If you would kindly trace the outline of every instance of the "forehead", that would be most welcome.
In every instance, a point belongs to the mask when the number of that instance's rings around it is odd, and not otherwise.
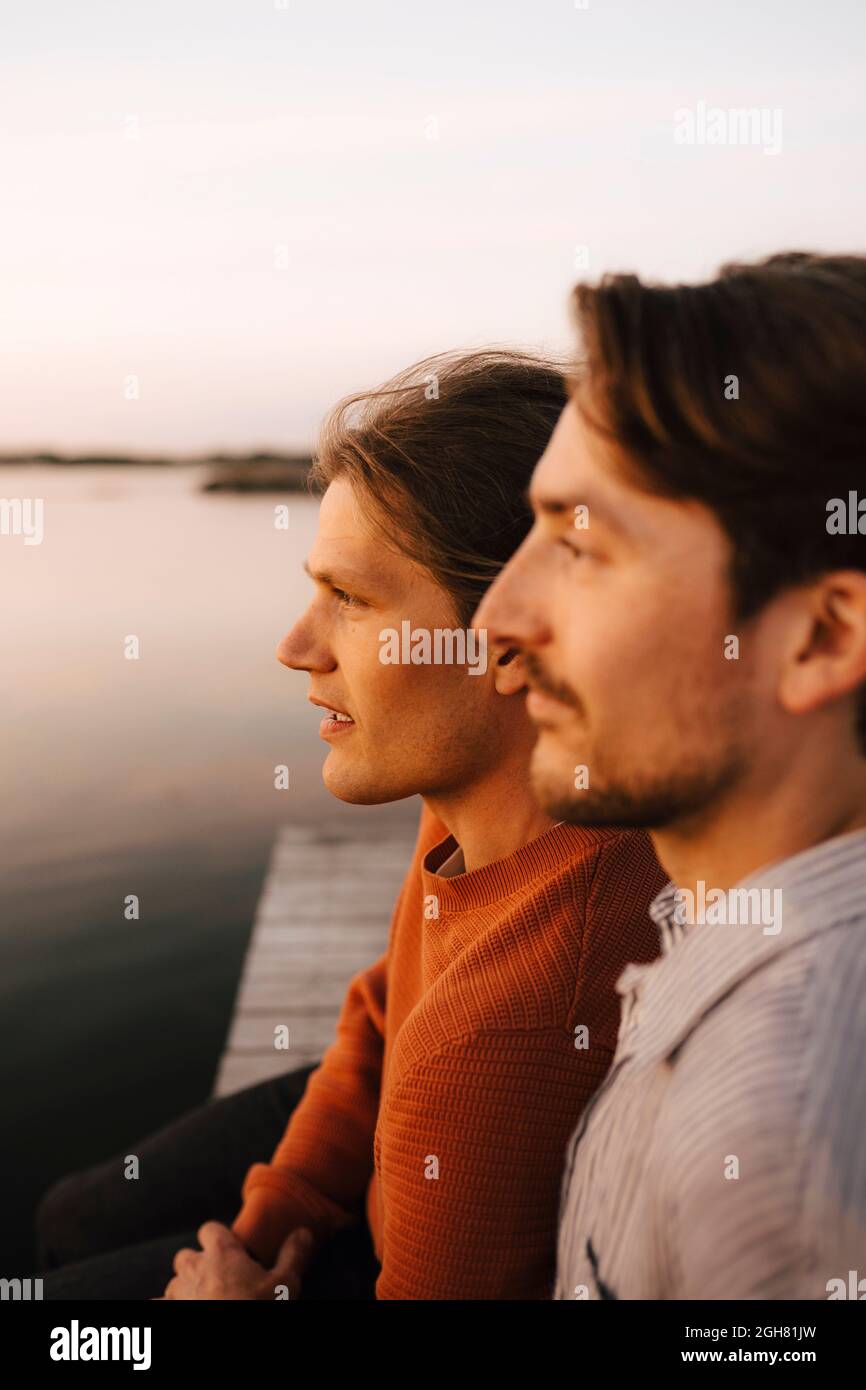
[[[338,478],[329,484],[321,500],[316,533],[305,567],[312,577],[344,586],[354,583],[368,583],[375,577],[387,576],[391,570],[390,553],[376,534],[354,490],[346,480]]]
[[[561,414],[548,444],[536,467],[531,490],[532,497],[538,500],[557,497],[562,501],[580,500],[579,495],[592,485],[592,490],[612,497],[632,491],[622,480],[617,478],[612,466],[612,447],[587,425],[574,402],[570,399]]]
[[[317,541],[340,542],[348,544],[356,543],[362,547],[373,540],[373,529],[356,491],[345,478],[337,477],[328,486],[321,500],[318,523]]]
[[[368,589],[374,585],[378,594],[403,593],[410,588],[438,587],[423,568],[390,544],[370,519],[358,492],[346,478],[338,477],[329,484],[321,501],[317,533],[308,558],[308,567],[315,577],[325,575],[338,585],[362,584]]]
[[[588,424],[573,401],[568,401],[533,475],[530,496],[536,510],[565,525],[571,523],[575,505],[586,504],[591,525],[600,523],[611,540],[620,541],[652,557],[654,562],[687,561],[700,566],[727,553],[729,544],[714,514],[703,503],[691,498],[662,496],[645,490],[629,477],[630,464],[626,454],[612,441]]]
[[[562,412],[546,449],[535,469],[530,490],[530,498],[537,512],[563,524],[571,523],[574,507],[581,504],[589,507],[590,523],[600,523],[624,536],[634,536],[635,526],[647,501],[647,494],[641,492],[622,475],[616,465],[617,455],[615,445],[587,424],[574,402],[570,400]]]

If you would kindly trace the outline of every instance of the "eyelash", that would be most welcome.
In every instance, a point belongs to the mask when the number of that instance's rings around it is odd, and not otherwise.
[[[561,545],[570,552],[572,557],[576,560],[586,557],[586,552],[580,547],[575,546],[565,539],[560,539],[559,544]]]
[[[347,592],[335,587],[333,591],[339,602],[345,608],[361,607],[363,602]]]

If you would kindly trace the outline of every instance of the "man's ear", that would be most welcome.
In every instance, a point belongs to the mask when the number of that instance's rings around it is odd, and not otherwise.
[[[794,629],[794,643],[782,674],[779,696],[783,708],[795,713],[804,713],[851,694],[866,682],[866,573],[856,570],[834,572],[816,583],[809,595],[809,603],[798,632]]]
[[[511,647],[494,660],[494,673],[495,687],[498,693],[506,695],[516,694],[527,686],[527,680],[522,656],[518,648]]]

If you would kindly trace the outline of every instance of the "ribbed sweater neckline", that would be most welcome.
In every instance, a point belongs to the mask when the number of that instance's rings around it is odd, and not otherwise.
[[[464,872],[451,877],[440,877],[436,871],[458,847],[457,839],[450,834],[427,853],[422,861],[421,870],[425,896],[434,895],[438,898],[440,910],[463,911],[491,904],[524,888],[530,882],[567,862],[575,852],[590,847],[610,837],[612,832],[559,823],[507,856],[475,870]]]

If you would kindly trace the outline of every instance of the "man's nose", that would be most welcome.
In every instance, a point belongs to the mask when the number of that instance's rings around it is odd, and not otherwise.
[[[324,633],[322,625],[314,621],[311,614],[307,611],[282,638],[276,648],[276,658],[284,665],[292,669],[309,671],[334,669],[335,662],[324,639]]]
[[[531,647],[544,640],[547,629],[547,620],[544,605],[544,587],[537,556],[529,545],[527,539],[499,574],[482,599],[471,621],[473,628],[487,628],[488,642],[503,649]]]

